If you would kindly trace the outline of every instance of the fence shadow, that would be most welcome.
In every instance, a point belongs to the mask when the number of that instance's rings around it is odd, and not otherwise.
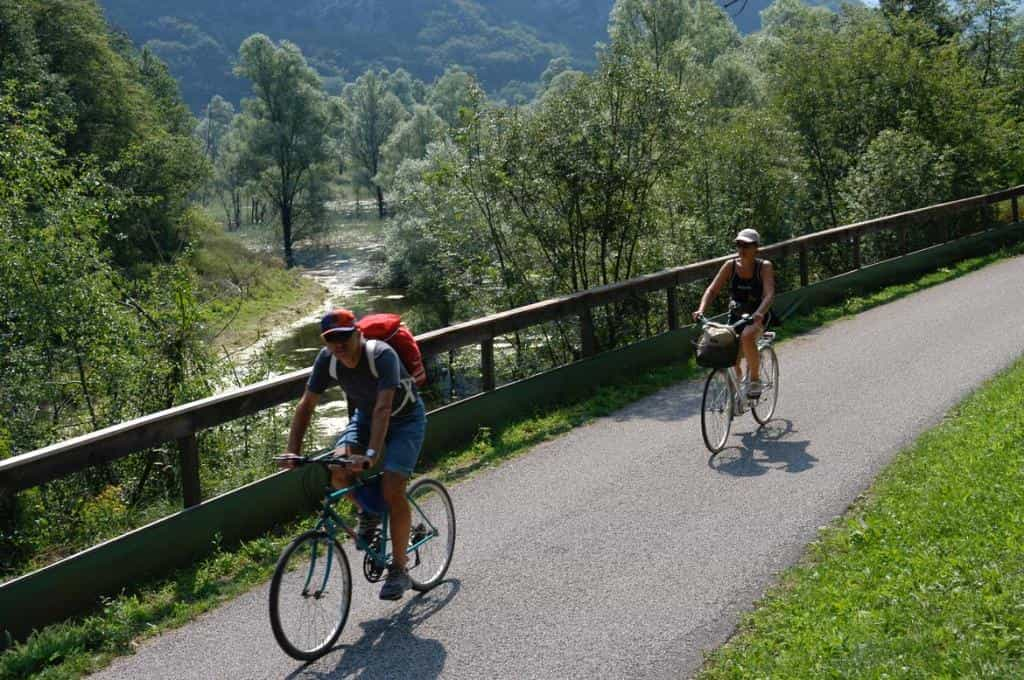
[[[445,666],[447,651],[440,641],[417,636],[415,632],[418,626],[452,601],[462,587],[459,579],[448,579],[430,591],[410,598],[400,610],[389,615],[359,623],[363,631],[362,636],[351,644],[338,646],[323,658],[304,666],[287,676],[288,680],[303,678],[330,680],[355,677],[365,680],[406,677],[429,679],[439,677]],[[340,658],[335,655],[338,650],[344,650]]]
[[[751,477],[763,475],[775,470],[791,473],[800,473],[813,467],[819,460],[807,452],[810,440],[798,440],[793,437],[799,432],[788,419],[778,419],[741,436],[741,444],[727,447],[709,457],[708,466],[719,473],[740,477]]]

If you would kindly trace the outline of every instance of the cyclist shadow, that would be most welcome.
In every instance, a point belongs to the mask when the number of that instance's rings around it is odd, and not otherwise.
[[[414,632],[417,627],[449,603],[462,588],[459,579],[447,579],[428,592],[410,598],[400,610],[392,614],[360,623],[363,630],[362,637],[350,644],[336,646],[332,651],[344,650],[340,658],[328,656],[295,670],[288,678],[313,678],[332,679],[354,677],[368,679],[404,677],[435,678],[443,672],[447,654],[443,644],[436,640],[417,637]]]
[[[785,419],[776,419],[753,431],[742,435],[742,444],[738,446],[730,446],[711,456],[708,461],[708,466],[721,473],[739,477],[759,476],[774,470],[780,470],[791,473],[799,473],[812,468],[818,459],[807,452],[810,440],[790,440],[790,436],[798,432],[794,429],[792,421]]]

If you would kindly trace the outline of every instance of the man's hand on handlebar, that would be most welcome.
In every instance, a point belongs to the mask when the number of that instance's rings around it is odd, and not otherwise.
[[[294,469],[306,461],[302,456],[289,452],[284,453],[274,457],[274,460],[277,464],[278,468],[283,469]]]

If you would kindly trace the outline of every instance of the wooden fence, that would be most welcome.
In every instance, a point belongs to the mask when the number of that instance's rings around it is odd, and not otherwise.
[[[201,502],[197,432],[289,402],[301,394],[311,369],[306,369],[153,414],[0,461],[0,491],[12,493],[167,442],[176,441],[180,454],[184,506],[188,508]],[[676,286],[708,280],[731,255],[670,269],[558,298],[554,298],[422,334],[417,339],[425,356],[479,344],[483,387],[486,392],[495,389],[494,338],[541,323],[574,318],[578,319],[583,357],[593,355],[597,350],[592,309],[642,294],[665,291],[668,330],[678,329],[681,321]],[[865,236],[883,231],[896,232],[903,253],[908,251],[908,230],[915,225],[958,215],[971,210],[985,210],[993,204],[1010,201],[1013,222],[1020,220],[1019,198],[1024,194],[1024,185],[1008,189],[809,234],[761,248],[765,258],[798,256],[800,285],[805,286],[810,282],[809,254],[836,243],[848,245],[852,270],[861,269],[861,241]]]

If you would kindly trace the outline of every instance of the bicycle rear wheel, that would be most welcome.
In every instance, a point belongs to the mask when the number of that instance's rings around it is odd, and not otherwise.
[[[341,546],[333,537],[322,531],[311,531],[297,537],[283,552],[279,560],[271,583],[269,600],[271,625],[277,642],[288,655],[299,660],[308,661],[315,660],[329,651],[340,635],[347,619],[351,602],[351,573],[347,558]]]
[[[732,369],[716,369],[709,374],[705,383],[702,401],[701,420],[702,435],[706,446],[711,453],[716,453],[723,448],[730,432],[733,413],[733,400],[732,389],[726,371]]]
[[[752,414],[757,422],[762,425],[767,424],[772,418],[775,412],[778,398],[779,376],[779,368],[776,355],[773,348],[769,346],[761,349],[759,353],[760,359],[760,373],[762,384],[762,392],[760,398],[751,407]]]
[[[422,592],[432,588],[441,582],[451,562],[456,535],[456,526],[454,510],[450,497],[443,485],[432,479],[421,479],[412,485],[407,493],[411,508],[412,525],[408,571],[414,589]]]

